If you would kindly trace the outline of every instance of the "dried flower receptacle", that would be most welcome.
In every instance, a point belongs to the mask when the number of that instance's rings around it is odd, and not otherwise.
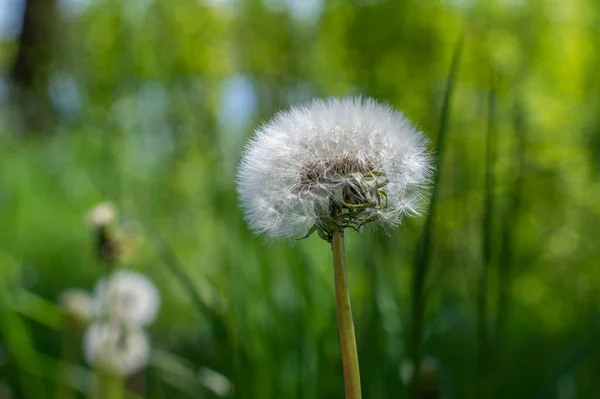
[[[292,189],[298,191],[298,196],[329,195],[329,199],[327,208],[317,209],[318,217],[315,224],[304,238],[317,231],[320,237],[331,243],[334,226],[340,229],[351,228],[358,232],[364,224],[377,220],[379,216],[375,211],[383,209],[387,206],[388,198],[384,188],[388,182],[387,177],[384,172],[376,170],[374,164],[366,158],[353,155],[345,155],[329,159],[316,160],[304,166],[300,174],[298,186]]]

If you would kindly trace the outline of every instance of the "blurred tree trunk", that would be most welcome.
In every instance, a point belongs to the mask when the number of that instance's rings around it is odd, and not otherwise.
[[[26,0],[26,4],[23,17],[22,31],[18,41],[18,48],[15,61],[10,72],[13,89],[13,103],[15,107],[16,117],[25,133],[40,133],[46,129],[50,121],[50,105],[46,89],[48,76],[53,52],[54,26],[55,26],[57,0]]]

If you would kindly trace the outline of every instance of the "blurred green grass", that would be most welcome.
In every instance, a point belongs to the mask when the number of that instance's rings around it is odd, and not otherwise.
[[[50,75],[72,78],[79,93],[78,107],[51,100],[51,122],[43,133],[21,132],[10,97],[3,100],[0,151],[0,324],[0,386],[8,386],[16,399],[49,397],[58,383],[53,362],[60,362],[60,331],[46,301],[24,308],[23,298],[33,295],[54,303],[61,291],[72,286],[91,289],[104,270],[94,257],[93,234],[86,224],[86,213],[101,200],[114,201],[131,236],[127,266],[143,271],[156,281],[164,298],[160,318],[150,331],[154,347],[179,360],[178,367],[152,364],[147,372],[147,398],[218,397],[194,377],[202,366],[216,371],[230,379],[235,398],[304,398],[341,397],[343,389],[329,245],[315,238],[292,243],[269,243],[250,234],[242,218],[235,193],[235,166],[251,130],[279,109],[314,96],[364,94],[387,100],[416,122],[435,141],[453,48],[464,28],[464,45],[454,86],[429,254],[430,264],[423,283],[426,301],[423,312],[422,355],[435,359],[439,398],[597,398],[600,274],[598,267],[600,133],[597,36],[600,10],[595,1],[430,2],[400,1],[326,3],[313,20],[257,0],[211,5],[202,2],[157,0],[132,6],[109,0],[96,0],[77,17],[62,17]],[[413,263],[426,219],[410,220],[389,235],[376,231],[348,234],[347,255],[364,392],[367,398],[408,397],[408,388],[400,373],[411,352]],[[486,130],[490,71],[496,76],[495,96],[496,163],[486,168]],[[485,379],[478,371],[478,325],[486,330]],[[484,289],[477,292],[485,238],[489,268]],[[482,230],[486,198],[495,204]],[[485,296],[486,312],[477,312],[478,297]],[[494,184],[486,189],[485,178],[494,167]],[[69,98],[68,90],[59,85],[58,98]]]

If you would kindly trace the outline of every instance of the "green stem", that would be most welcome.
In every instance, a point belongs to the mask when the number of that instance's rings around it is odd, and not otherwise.
[[[348,287],[345,266],[344,242],[343,231],[335,227],[333,232],[331,244],[333,253],[336,297],[340,338],[343,366],[346,399],[361,399],[361,392],[360,377],[357,348]]]
[[[94,399],[123,399],[125,393],[124,378],[113,373],[102,370],[97,367],[96,366],[94,376],[94,383],[92,397]]]
[[[127,378],[126,383],[128,390],[129,391],[138,395],[144,398],[146,391],[146,376],[145,369],[141,371],[136,373]]]
[[[77,323],[70,315],[66,320],[65,325],[61,333],[61,359],[63,362],[59,371],[59,386],[56,395],[56,399],[69,399],[74,398],[75,394],[70,384],[70,370],[72,365],[76,363],[78,353],[77,351],[78,347],[76,341]]]

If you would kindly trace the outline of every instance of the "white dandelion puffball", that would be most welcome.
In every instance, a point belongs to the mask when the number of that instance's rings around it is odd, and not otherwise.
[[[88,222],[91,226],[96,228],[105,226],[111,223],[115,220],[117,212],[115,207],[112,203],[104,202],[99,204],[92,208],[88,214]]]
[[[83,339],[83,350],[86,361],[91,365],[122,376],[126,376],[134,373],[140,370],[148,363],[150,348],[149,340],[145,332],[140,327],[126,327],[115,324],[104,324],[96,323],[88,327],[85,332]]]
[[[112,321],[143,326],[150,324],[155,320],[160,306],[160,294],[154,283],[147,277],[140,273],[128,270],[117,270],[107,279],[103,279],[97,284],[96,291],[96,310],[99,316],[107,318]]]
[[[432,171],[430,156],[427,150],[428,141],[402,113],[372,99],[350,98],[318,100],[278,113],[273,119],[256,130],[255,135],[246,147],[238,169],[238,190],[247,222],[256,233],[263,233],[271,237],[299,237],[317,231],[322,238],[330,240],[333,225],[341,229],[349,227],[359,230],[363,225],[371,222],[387,228],[399,225],[403,215],[417,215],[424,198],[422,189],[429,183]]]
[[[85,290],[74,288],[63,291],[59,296],[58,301],[62,308],[72,317],[76,320],[82,322],[87,322],[92,319],[94,309],[92,296]]]

